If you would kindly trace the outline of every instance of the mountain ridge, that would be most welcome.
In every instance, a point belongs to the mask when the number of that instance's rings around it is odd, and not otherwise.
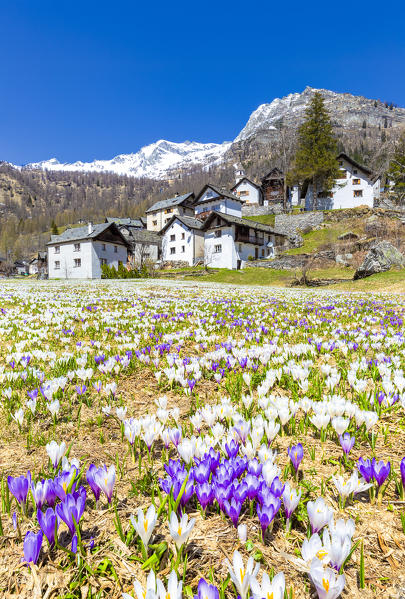
[[[71,163],[61,163],[55,158],[28,164],[22,167],[11,166],[24,169],[75,172],[100,172],[159,180],[169,179],[198,167],[209,168],[234,161],[236,156],[245,156],[251,152],[251,147],[266,147],[276,143],[279,136],[280,128],[284,128],[293,135],[304,119],[306,107],[314,93],[319,92],[323,95],[326,107],[330,113],[337,137],[352,150],[359,145],[369,144],[373,147],[386,136],[385,130],[405,126],[405,109],[363,96],[337,92],[308,86],[301,92],[295,92],[260,105],[251,114],[246,124],[232,142],[212,143],[202,143],[194,141],[172,142],[162,139],[141,148],[138,152],[127,154],[120,154],[110,159],[97,159],[91,162],[78,161]]]

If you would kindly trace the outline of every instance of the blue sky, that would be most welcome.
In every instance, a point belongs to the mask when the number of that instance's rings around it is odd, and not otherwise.
[[[103,1],[39,2],[16,0],[2,4],[0,27],[0,85],[0,159],[20,164],[55,157],[62,161],[91,160],[136,151],[142,146],[162,138],[177,141],[189,140],[218,142],[234,139],[257,105],[302,89],[307,85],[379,98],[405,106],[405,46],[403,28],[405,9],[402,1],[392,0],[387,12],[375,1],[339,2],[244,2],[221,0],[202,3],[176,2]]]

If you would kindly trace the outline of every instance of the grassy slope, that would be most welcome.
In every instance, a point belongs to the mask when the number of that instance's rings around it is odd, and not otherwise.
[[[205,282],[251,285],[260,285],[267,286],[288,287],[294,278],[294,271],[288,270],[278,270],[259,268],[248,268],[238,271],[233,271],[221,269],[194,277],[192,273],[203,272],[203,269],[195,269],[169,270],[169,277],[163,273],[162,278],[183,278]],[[310,278],[337,278],[346,279],[348,281],[325,287],[321,289],[355,291],[374,291],[405,292],[405,270],[382,273],[357,281],[352,280],[354,272],[351,268],[335,268],[319,269],[310,271]],[[190,275],[184,278],[185,273]]]

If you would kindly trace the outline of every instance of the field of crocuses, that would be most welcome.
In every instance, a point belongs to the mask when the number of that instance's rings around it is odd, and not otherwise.
[[[73,284],[57,282],[2,282],[0,293],[0,477],[0,597],[69,598],[205,599],[388,598],[405,596],[405,296],[296,291],[174,283],[113,281]]]

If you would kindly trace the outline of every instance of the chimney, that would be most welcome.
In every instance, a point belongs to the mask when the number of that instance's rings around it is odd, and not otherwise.
[[[93,231],[93,226],[92,222],[88,222],[88,234],[90,235]]]

